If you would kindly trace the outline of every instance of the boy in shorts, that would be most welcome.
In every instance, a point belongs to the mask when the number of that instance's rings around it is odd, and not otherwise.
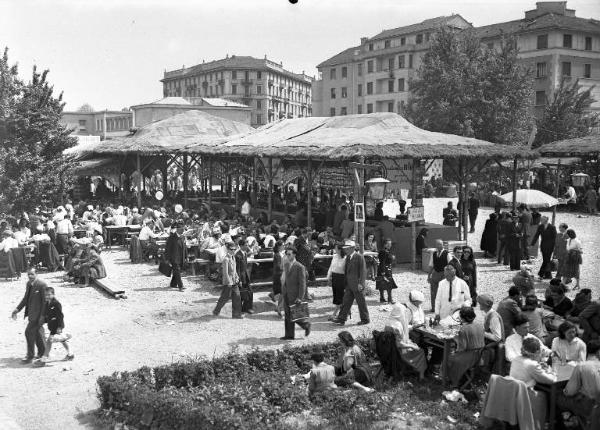
[[[50,333],[46,343],[45,352],[41,359],[35,362],[34,365],[39,366],[44,366],[49,357],[49,354],[52,348],[52,344],[56,342],[61,342],[66,351],[65,360],[74,360],[74,354],[70,352],[68,341],[72,336],[69,334],[63,333],[64,325],[64,317],[61,304],[55,297],[55,292],[53,287],[46,287],[45,291],[46,305],[46,310],[45,319]]]

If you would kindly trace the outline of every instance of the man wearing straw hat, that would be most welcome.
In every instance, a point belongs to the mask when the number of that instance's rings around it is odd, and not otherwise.
[[[369,324],[370,320],[369,314],[364,295],[364,291],[366,283],[366,263],[363,255],[356,252],[356,245],[354,241],[350,240],[346,240],[343,247],[346,255],[345,272],[345,277],[346,283],[343,300],[342,307],[338,316],[334,323],[340,325],[344,325],[351,307],[356,299],[359,310],[360,318],[358,325]]]

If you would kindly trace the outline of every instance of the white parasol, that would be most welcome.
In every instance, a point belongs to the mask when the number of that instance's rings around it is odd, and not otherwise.
[[[532,189],[519,189],[516,193],[516,205],[524,204],[531,208],[549,208],[558,205],[559,201],[555,198],[541,191]],[[509,192],[500,196],[507,206],[508,205],[512,204],[513,198],[513,193]]]

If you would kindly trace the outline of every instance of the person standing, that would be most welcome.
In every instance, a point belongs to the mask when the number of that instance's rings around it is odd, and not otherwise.
[[[337,245],[335,248],[335,252],[332,257],[332,260],[327,275],[327,279],[331,284],[333,296],[333,303],[335,307],[333,314],[329,318],[330,322],[336,319],[340,311],[343,300],[345,285],[345,257],[343,251],[342,245]]]
[[[497,246],[497,234],[498,223],[497,218],[498,218],[496,213],[491,213],[488,220],[486,220],[485,226],[482,235],[480,245],[481,250],[484,251],[484,258],[495,258],[496,254]]]
[[[497,225],[498,242],[497,253],[497,260],[498,264],[509,265],[508,241],[508,237],[510,232],[512,222],[511,221],[508,212],[505,211],[500,214],[500,218]]]
[[[422,251],[427,248],[426,243],[426,238],[428,233],[428,229],[426,228],[422,228],[419,233],[416,239],[416,256],[417,268],[421,269],[422,265]]]
[[[443,225],[450,226],[456,226],[456,223],[458,219],[458,215],[457,211],[453,208],[453,204],[450,200],[447,204],[447,207],[443,209]]]
[[[35,346],[38,352],[37,357],[42,357],[45,352],[45,336],[43,326],[45,322],[46,303],[45,292],[47,285],[44,281],[38,278],[35,269],[32,268],[27,271],[28,277],[28,281],[26,285],[26,292],[21,301],[13,311],[12,318],[16,319],[18,313],[25,307],[24,317],[28,317],[28,323],[25,332],[25,336],[27,344],[27,356],[21,360],[23,364],[30,364],[34,359]]]
[[[165,258],[171,264],[172,272],[172,277],[170,283],[170,288],[179,288],[179,292],[185,290],[181,277],[181,270],[186,260],[187,247],[186,246],[184,237],[182,236],[183,230],[183,225],[179,221],[172,230],[170,235],[166,243],[165,252]]]
[[[432,263],[430,271],[428,275],[428,281],[430,285],[430,297],[431,309],[433,310],[435,306],[435,299],[437,292],[439,283],[444,277],[444,269],[448,264],[450,260],[448,251],[444,249],[443,241],[440,239],[436,239],[436,250],[432,257]]]
[[[472,301],[472,306],[475,307],[477,302],[476,303],[477,293],[477,264],[473,254],[473,249],[469,246],[465,246],[462,250],[462,255],[460,261],[461,269],[463,274],[462,279],[466,282],[469,287],[470,292]]]
[[[238,244],[238,249],[234,256],[236,264],[236,270],[238,275],[240,290],[242,312],[250,314],[254,314],[253,305],[253,291],[250,282],[250,278],[248,272],[248,268],[247,255],[249,251],[248,243],[246,239],[239,239]]]
[[[557,233],[554,226],[548,222],[549,220],[547,216],[542,216],[541,221],[531,242],[532,247],[536,242],[541,237],[540,248],[542,255],[542,264],[538,273],[540,279],[552,279],[551,266],[551,258],[555,245]]]
[[[469,306],[472,302],[468,285],[461,279],[457,277],[453,266],[447,265],[444,269],[444,274],[445,278],[439,282],[439,287],[435,299],[435,305],[434,310],[435,316],[435,320],[439,322],[440,320],[452,315],[452,313],[464,306]]]
[[[456,276],[464,280],[464,276],[461,263],[462,253],[463,252],[462,247],[458,246],[457,246],[453,248],[453,251],[450,260],[449,259],[448,264],[455,268]]]
[[[522,249],[524,233],[524,227],[521,223],[517,214],[512,214],[512,224],[508,227],[507,243],[507,247],[510,259],[510,270],[520,270],[520,266],[522,254]]]
[[[566,233],[568,229],[568,225],[562,222],[559,226],[558,232],[555,240],[555,244],[553,253],[553,257],[557,260],[557,269],[556,278],[561,279],[563,275],[567,254],[566,246],[567,246],[568,237]]]
[[[242,319],[243,317],[241,309],[241,300],[239,286],[239,279],[236,267],[235,254],[237,247],[233,242],[227,243],[227,252],[223,258],[222,263],[222,279],[223,285],[221,294],[213,311],[213,315],[218,316],[222,308],[229,301],[230,297],[232,301],[232,319]]]
[[[306,319],[301,319],[296,321],[292,321],[291,309],[290,306],[301,304],[306,294],[306,271],[303,265],[296,260],[297,251],[293,246],[288,248],[285,252],[287,263],[284,267],[284,281],[282,287],[282,291],[285,317],[284,318],[285,335],[280,339],[285,340],[293,340],[295,337],[295,329],[294,324],[298,324],[305,332],[305,337],[309,337],[311,330],[311,323]]]
[[[584,201],[586,205],[586,207],[589,213],[595,215],[596,213],[597,204],[598,196],[596,192],[592,186],[588,186],[588,188],[583,198]]]
[[[478,210],[480,206],[480,202],[475,193],[471,192],[469,195],[468,204],[468,211],[470,226],[470,233],[475,233],[475,225],[478,214]]]
[[[385,303],[386,301],[383,293],[387,291],[387,301],[390,305],[395,303],[392,298],[392,289],[396,289],[397,286],[393,278],[392,267],[396,257],[391,252],[392,240],[388,238],[384,240],[383,248],[378,255],[379,264],[377,270],[376,288],[380,291],[380,302]]]
[[[565,284],[571,283],[571,279],[575,279],[575,284],[573,288],[574,290],[579,288],[580,278],[580,266],[582,262],[582,255],[583,251],[581,242],[573,229],[569,229],[565,232],[568,238],[566,246],[566,251],[567,253],[563,276],[565,279]]]
[[[74,229],[69,215],[65,213],[64,218],[56,222],[56,232],[57,236],[56,240],[57,250],[59,254],[68,254],[70,250],[69,241],[73,234]]]
[[[281,297],[282,287],[283,261],[283,241],[277,240],[273,248],[273,291],[268,295],[271,299],[276,305],[276,311],[280,318],[282,317],[281,311],[282,309],[282,302]]]
[[[520,302],[521,298],[519,287],[513,286],[509,288],[508,296],[499,303],[496,310],[502,319],[504,326],[504,330],[505,336],[509,336],[512,333],[515,326],[515,319],[521,312]]]
[[[528,208],[524,203],[519,206],[519,222],[523,227],[523,235],[521,238],[521,252],[524,259],[529,259],[529,252],[528,247],[529,243],[528,239],[529,235],[529,229],[532,222],[532,217],[531,213]]]
[[[363,256],[356,252],[356,246],[355,242],[351,240],[347,240],[344,244],[344,251],[346,255],[345,272],[345,280],[346,282],[342,307],[338,316],[334,323],[341,325],[345,324],[348,314],[355,300],[356,300],[359,309],[360,319],[359,325],[369,324],[370,320],[369,314],[364,295],[364,291],[366,284],[366,264]]]

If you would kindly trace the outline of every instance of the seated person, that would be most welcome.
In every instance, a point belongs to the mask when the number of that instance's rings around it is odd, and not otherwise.
[[[505,340],[504,325],[501,316],[492,308],[493,304],[493,298],[487,294],[480,294],[476,299],[481,311],[485,313],[484,320],[484,335],[487,342],[499,342]]]
[[[518,287],[520,291],[522,296],[527,296],[528,294],[535,293],[535,289],[534,282],[535,278],[530,266],[523,264],[519,272],[512,278],[514,285]]]
[[[549,295],[544,302],[544,307],[557,315],[562,317],[566,317],[568,313],[572,310],[573,304],[571,300],[565,296],[566,288],[561,282],[557,283],[553,279],[550,284],[549,291]]]
[[[579,314],[578,318],[578,322],[583,332],[582,336],[583,340],[588,341],[592,339],[598,339],[600,336],[600,301],[593,301]]]
[[[592,418],[591,414],[595,407],[598,415],[600,411],[598,407],[600,400],[600,341],[594,340],[588,343],[587,349],[588,355],[586,361],[576,366],[563,392],[557,396],[557,406],[560,411],[567,411],[572,413],[579,417],[585,422],[591,423],[593,422],[600,423],[600,415]],[[562,424],[562,414],[558,413],[557,420]]]
[[[543,319],[543,310],[539,306],[537,297],[534,295],[529,295],[525,297],[525,302],[522,309],[524,315],[528,318],[529,324],[529,333],[537,337],[545,343],[548,337],[548,334]]]
[[[517,315],[521,313],[520,302],[521,304],[521,297],[519,288],[515,286],[509,287],[508,297],[504,298],[498,305],[496,310],[501,317],[504,325],[504,330],[505,336],[509,336],[512,332],[514,327],[514,320]]]
[[[309,383],[308,388],[309,395],[320,392],[337,389],[335,382],[335,370],[334,366],[324,363],[324,355],[321,350],[317,350],[312,353],[311,358],[313,362],[313,366],[308,376]]]
[[[335,369],[337,375],[335,382],[337,386],[352,386],[367,392],[374,391],[367,386],[371,384],[371,378],[369,366],[364,353],[360,347],[356,345],[353,336],[347,331],[341,331],[338,335],[343,348],[338,361],[338,365]]]
[[[393,332],[395,336],[396,347],[403,361],[410,365],[419,375],[419,380],[424,380],[424,374],[427,367],[427,361],[424,351],[415,343],[409,338],[409,326],[407,318],[408,311],[403,304],[396,303],[393,307],[390,316],[387,321],[384,330]]]
[[[478,363],[481,349],[485,346],[484,325],[477,321],[474,309],[468,306],[463,306],[459,312],[461,324],[459,331],[455,339],[456,345],[456,349],[453,354],[449,357],[447,373],[453,385],[458,386],[462,378],[466,372]]]
[[[573,323],[566,321],[558,327],[558,337],[553,339],[552,344],[552,350],[553,356],[557,358],[563,364],[573,362],[577,363],[584,362],[586,358],[586,344],[581,339],[577,337],[577,328]]]
[[[569,317],[568,319],[577,324],[579,315],[581,314],[592,301],[592,293],[589,288],[585,288],[577,293],[573,301],[573,307],[569,313]]]
[[[541,358],[540,341],[534,337],[530,337],[523,339],[521,354],[514,359],[511,365],[510,376],[518,380],[525,382],[527,386],[536,428],[544,428],[544,424],[546,420],[547,401],[544,393],[534,389],[536,383],[552,384],[557,380],[557,376],[547,364],[540,362]]]
[[[142,251],[144,259],[147,260],[151,255],[156,254],[157,248],[154,244],[153,239],[155,239],[156,235],[153,230],[154,226],[154,222],[148,217],[144,222],[144,224],[140,232],[138,237]]]
[[[542,341],[530,333],[530,324],[529,320],[525,314],[521,313],[515,317],[515,323],[514,332],[507,337],[505,343],[505,358],[510,363],[517,357],[521,355],[523,340],[527,338],[532,338],[537,339],[540,343],[540,348],[541,356],[546,359],[550,356],[551,352],[547,347],[543,345]]]
[[[424,310],[422,306],[425,300],[424,294],[420,291],[416,290],[412,290],[409,294],[409,302],[405,304],[407,315],[407,320],[410,330],[414,327],[421,326],[425,325],[425,315]]]
[[[85,261],[81,261],[79,268],[80,272],[80,276],[84,281],[84,287],[89,286],[90,280],[101,279],[106,277],[106,270],[103,264],[102,259],[96,247],[89,243],[87,250],[86,257]]]

